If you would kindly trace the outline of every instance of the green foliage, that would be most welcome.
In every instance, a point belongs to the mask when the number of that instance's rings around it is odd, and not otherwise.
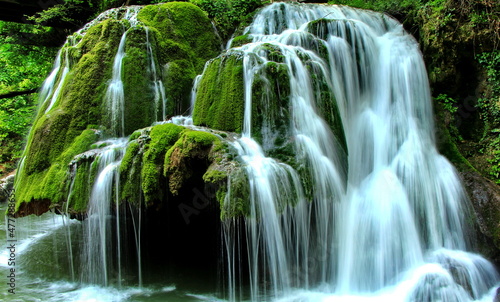
[[[22,44],[19,35],[25,35],[29,37],[46,33],[49,29],[36,26],[0,21],[0,67],[0,95],[20,91],[28,91],[40,87],[52,64],[53,57],[57,50],[53,48],[41,46]],[[37,93],[33,93],[4,99],[0,99],[0,176],[11,171],[14,167],[21,154],[24,138],[27,134],[37,106]]]
[[[377,1],[371,0],[334,0],[329,2],[329,4],[347,5],[349,6],[358,8],[384,12],[394,15],[408,12],[413,9],[417,8],[425,1],[419,0],[381,0]]]
[[[487,78],[487,86],[483,95],[478,101],[478,106],[481,110],[483,119],[488,123],[490,129],[500,128],[500,50],[496,50],[491,52],[484,52],[475,56],[480,65],[485,69]]]
[[[445,110],[453,114],[457,112],[458,108],[455,100],[447,95],[448,94],[440,94],[434,99],[439,102],[440,102]]]
[[[491,52],[484,52],[475,56],[480,65],[484,68],[487,79],[484,91],[482,95],[478,100],[477,106],[480,112],[481,117],[485,123],[485,133],[482,142],[484,146],[483,153],[486,154],[489,165],[487,172],[491,178],[500,184],[500,50],[496,50]]]
[[[192,3],[198,6],[206,12],[207,12],[209,18],[213,19],[223,39],[228,40],[231,35],[241,22],[250,21],[251,15],[254,11],[262,5],[262,0],[191,0]]]
[[[108,1],[86,0],[64,0],[55,5],[49,7],[43,11],[35,15],[28,18],[30,20],[38,24],[76,29],[80,27],[97,14],[99,11],[108,8],[105,6],[114,4],[118,1]]]
[[[500,134],[499,137],[494,141],[493,145],[494,151],[492,152],[492,156],[488,161],[491,165],[489,172],[489,176],[493,178],[497,184],[500,184]]]

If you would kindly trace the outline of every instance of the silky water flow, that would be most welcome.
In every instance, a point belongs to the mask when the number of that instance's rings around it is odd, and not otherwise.
[[[227,283],[227,291],[219,295],[229,300],[275,301],[492,301],[500,279],[493,265],[479,255],[472,253],[468,221],[470,213],[469,202],[454,167],[437,151],[429,84],[424,64],[416,42],[398,22],[382,14],[339,6],[275,3],[260,10],[244,32],[253,42],[226,50],[226,55],[236,54],[242,57],[245,101],[243,130],[240,138],[233,142],[248,182],[249,214],[244,219],[224,219],[222,234],[224,244],[220,257],[225,263],[223,280]],[[141,261],[141,212],[132,215],[133,240],[127,243],[136,245],[138,282],[140,289],[123,286],[122,231],[125,208],[116,207],[112,214],[112,207],[119,184],[119,165],[126,149],[122,60],[126,57],[127,27],[124,28],[105,98],[115,138],[104,140],[92,164],[96,177],[91,187],[87,218],[83,223],[81,251],[68,248],[72,281],[82,285],[60,294],[60,299],[46,293],[47,301],[82,301],[95,294],[111,301],[127,301],[135,295],[146,301],[158,292],[143,287]],[[72,68],[67,48],[79,44],[78,40],[69,39],[58,55],[52,72],[43,85],[40,94],[42,113],[50,113],[59,100],[63,82]],[[162,121],[166,114],[168,87],[162,82],[162,73],[168,72],[168,66],[156,66],[151,33],[145,28],[147,54],[157,120]],[[281,83],[287,104],[286,131],[277,132],[267,111],[271,109],[275,92],[269,72],[271,65],[285,71],[287,83]],[[270,154],[283,132],[294,153],[294,164],[275,159]],[[62,219],[67,245],[71,247],[76,223]],[[130,8],[124,15],[128,26],[135,27],[138,8]],[[261,125],[256,125],[255,101],[263,104]],[[195,79],[190,114],[195,107],[197,88],[204,74]],[[186,294],[187,301],[219,298]],[[229,208],[232,196],[230,175],[225,203]],[[158,291],[164,294],[176,289],[167,284]],[[98,17],[96,22],[117,13],[111,10]],[[176,118],[180,124],[192,124],[192,118]],[[76,254],[81,254],[80,269],[72,260]],[[55,283],[50,286],[67,288],[67,284]],[[260,94],[255,93],[255,85],[260,85]],[[79,32],[82,36],[90,24]]]

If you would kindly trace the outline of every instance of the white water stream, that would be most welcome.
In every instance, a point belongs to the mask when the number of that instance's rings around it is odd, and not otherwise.
[[[465,220],[469,217],[468,201],[455,169],[436,149],[431,99],[426,70],[416,42],[397,22],[381,14],[344,7],[317,5],[295,5],[276,3],[263,9],[246,31],[254,41],[235,49],[244,53],[245,109],[244,130],[241,138],[235,144],[249,180],[251,211],[245,221],[248,257],[251,301],[260,301],[276,297],[294,301],[469,301],[482,299],[498,283],[499,277],[493,266],[479,256],[468,252]],[[257,77],[266,77],[264,66],[271,60],[265,50],[270,44],[283,55],[290,81],[290,126],[297,158],[307,170],[312,197],[305,197],[297,172],[287,165],[266,156],[253,137],[252,122],[253,83]],[[321,93],[311,79],[323,78],[339,109],[347,147],[347,155],[341,147],[341,137],[329,127],[319,106]],[[234,221],[227,221],[226,226],[227,257],[229,265],[230,299],[237,300],[240,255],[238,249]],[[263,141],[272,139],[266,131],[262,131]],[[232,202],[229,193],[226,202]],[[318,23],[313,21],[326,18]]]
[[[263,9],[246,31],[254,41],[237,49],[244,54],[245,112],[243,134],[235,144],[249,182],[249,216],[242,221],[230,220],[224,222],[224,258],[227,263],[228,299],[258,301],[412,301],[492,301],[500,279],[494,267],[479,255],[470,252],[467,232],[468,202],[455,170],[436,150],[431,99],[426,71],[416,42],[397,22],[383,15],[344,7],[275,3]],[[83,223],[44,219],[42,224],[33,225],[24,241],[20,241],[19,257],[29,263],[19,265],[20,299],[55,301],[219,301],[214,294],[196,292],[204,280],[188,280],[188,289],[178,289],[159,275],[143,282],[141,260],[146,251],[141,246],[141,208],[136,218],[133,210],[131,222],[121,222],[123,209],[115,204],[116,215],[112,214],[112,203],[116,200],[119,183],[118,167],[125,150],[126,139],[112,139],[96,158],[99,166],[92,189],[87,218]],[[272,158],[267,153],[277,137],[265,124],[262,133],[252,127],[253,85],[257,79],[265,78],[268,65],[275,57],[269,57],[269,44],[280,53],[288,74],[289,138],[301,170]],[[124,136],[122,60],[126,54],[126,30],[114,58],[113,73],[106,96],[117,136]],[[57,279],[24,273],[43,264],[29,262],[43,253],[44,259],[59,258],[54,245],[44,243],[48,237],[55,243],[65,236],[70,260],[68,278]],[[56,105],[64,80],[71,70],[67,50],[62,49],[40,93],[47,114]],[[122,286],[123,273],[122,228],[132,223],[136,248],[139,287]],[[146,28],[146,42],[156,109],[166,116],[165,88],[156,65],[149,34]],[[323,89],[328,89],[327,101],[337,103],[338,114],[323,111]],[[132,8],[123,17],[135,25],[138,8]],[[189,117],[173,117],[172,122],[179,124],[193,124]],[[193,88],[192,109],[201,77],[197,77]],[[56,262],[47,269],[54,275],[61,271]],[[342,129],[330,126],[331,113]],[[118,12],[109,11],[96,20],[102,20]],[[272,103],[271,91],[262,96]],[[267,146],[261,146],[255,138],[260,136]],[[6,275],[7,268],[0,265],[0,271]],[[83,282],[75,280],[75,269]],[[7,256],[4,250],[0,255],[4,261]],[[66,228],[66,232],[58,233],[59,228]]]

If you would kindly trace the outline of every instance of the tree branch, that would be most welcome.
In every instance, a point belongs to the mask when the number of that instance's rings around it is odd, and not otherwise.
[[[35,89],[30,89],[21,91],[17,91],[9,92],[4,94],[0,94],[0,99],[11,98],[16,96],[25,95],[31,94],[37,92],[38,88],[33,88]]]

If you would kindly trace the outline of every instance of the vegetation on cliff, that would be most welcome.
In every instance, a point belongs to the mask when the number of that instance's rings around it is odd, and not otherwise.
[[[22,153],[25,138],[32,123],[37,106],[37,89],[42,83],[52,64],[53,57],[57,51],[57,48],[40,45],[28,45],[22,37],[30,38],[34,35],[43,35],[51,31],[46,28],[0,21],[0,64],[2,68],[0,72],[0,177],[7,174],[13,170]]]
[[[159,207],[173,197],[179,195],[180,191],[186,189],[191,182],[200,181],[192,179],[198,175],[203,175],[203,180],[208,184],[215,185],[215,190],[224,189],[227,176],[227,170],[222,162],[227,160],[227,151],[224,143],[215,135],[208,132],[194,130],[168,123],[142,130],[140,136],[130,141],[120,167],[121,187],[120,199],[135,204],[142,201],[149,207],[154,206]]]
[[[194,0],[148,6],[139,11],[138,20],[143,24],[128,31],[127,54],[123,62],[127,109],[127,134],[133,133],[121,169],[124,184],[121,194],[122,199],[137,202],[140,194],[147,204],[154,204],[168,195],[176,195],[189,177],[189,160],[200,160],[208,169],[203,181],[222,184],[228,180],[227,170],[212,168],[211,152],[218,140],[184,130],[174,125],[153,127],[149,130],[133,131],[147,126],[159,116],[147,105],[155,95],[148,85],[152,78],[151,64],[157,67],[161,78],[167,87],[167,115],[184,113],[189,105],[189,94],[194,77],[202,72],[206,61],[210,60],[198,88],[198,98],[193,116],[195,124],[227,131],[241,132],[243,125],[243,71],[241,55],[236,49],[218,56],[222,41],[230,37],[241,22],[247,22],[262,2],[255,0],[210,1]],[[398,18],[420,43],[429,72],[439,125],[438,138],[441,151],[461,170],[477,170],[494,181],[500,182],[499,89],[499,5],[495,2],[480,0],[464,3],[452,0],[364,1],[339,1],[332,2],[387,12]],[[47,104],[41,104],[41,109],[29,138],[23,172],[19,174],[19,188],[37,179],[45,179],[27,189],[21,189],[20,203],[36,200],[51,200],[55,203],[61,202],[68,189],[68,167],[74,156],[87,150],[109,126],[102,117],[104,109],[101,103],[111,74],[112,62],[121,35],[130,25],[124,21],[109,19],[92,26],[78,44],[64,46],[71,71],[53,108],[46,113]],[[286,125],[281,124],[287,114],[288,74],[282,64],[280,50],[264,48],[271,60],[262,71],[268,78],[259,77],[252,87],[254,98],[252,112],[254,123],[252,132],[258,141],[274,147],[266,150],[269,155],[293,165],[293,149],[287,141],[279,138],[272,142],[263,142],[262,120],[271,120],[274,124],[266,125],[287,138]],[[63,5],[40,14],[37,21],[49,23],[57,18],[70,22],[76,16],[69,13],[80,2],[96,13],[109,7],[121,5],[121,1],[105,1],[98,4],[91,1],[66,1]],[[336,108],[330,107],[332,95],[322,94],[318,97],[321,110],[337,115]],[[76,187],[85,181],[82,172],[93,168],[83,161],[74,178]],[[76,202],[88,194],[83,192],[71,197],[75,211],[84,210],[85,204]],[[337,134],[343,133],[338,124],[339,119],[328,116],[328,123]],[[235,204],[236,208],[225,211],[228,217],[244,212],[244,205]],[[244,35],[233,40],[233,46],[241,46],[250,40]],[[20,122],[20,127],[10,132],[26,132],[26,123]],[[269,92],[277,104],[268,104],[265,97]],[[227,192],[219,190],[217,198],[222,203]],[[148,41],[155,55],[150,59],[147,53]],[[325,84],[319,76],[313,80],[318,87]],[[222,39],[211,30],[213,20]],[[28,81],[19,81],[19,88],[29,87]],[[159,1],[136,1],[129,4],[145,4]],[[29,114],[23,108],[20,113],[26,121]],[[235,172],[234,183],[241,179]],[[164,181],[168,184],[168,189],[161,188]],[[61,183],[57,189],[53,182]]]
[[[68,195],[68,167],[74,156],[87,150],[98,138],[81,141],[79,137],[91,129],[105,137],[113,134],[108,107],[105,95],[112,73],[115,58],[122,36],[126,31],[125,56],[122,62],[124,74],[122,78],[125,94],[125,110],[123,115],[126,135],[149,125],[157,119],[153,91],[152,66],[156,65],[160,79],[165,75],[160,66],[170,65],[167,76],[162,80],[171,84],[167,97],[171,107],[167,114],[175,114],[174,107],[187,108],[184,104],[188,101],[192,82],[196,74],[201,72],[204,62],[217,53],[221,42],[214,33],[209,20],[198,7],[189,3],[177,2],[144,7],[137,18],[150,29],[145,29],[142,25],[132,26],[128,20],[120,19],[120,10],[115,16],[92,25],[86,32],[74,34],[60,52],[60,71],[54,74],[54,86],[39,108],[38,115],[32,128],[24,154],[24,160],[16,178],[17,206],[37,200],[49,200],[54,204],[60,204]],[[85,206],[78,198],[72,196],[76,212],[81,211]],[[186,51],[180,54],[167,47],[168,42]],[[148,173],[144,174],[146,196],[149,196],[148,181],[151,177]],[[77,172],[77,186],[82,178]],[[154,143],[157,133],[153,131],[152,138]]]

